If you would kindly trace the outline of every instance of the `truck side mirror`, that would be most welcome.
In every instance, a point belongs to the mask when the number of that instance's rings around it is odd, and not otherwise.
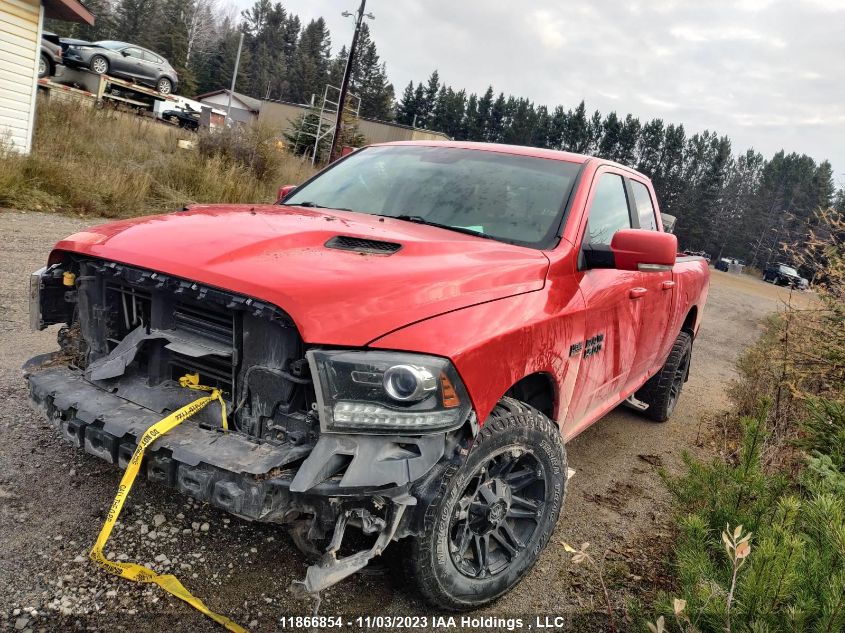
[[[623,229],[616,232],[613,236],[610,247],[614,257],[616,268],[622,270],[651,270],[671,268],[675,264],[678,245],[676,236],[672,234],[658,231],[638,229]]]
[[[279,188],[277,195],[277,202],[279,202],[290,194],[296,187],[295,185],[287,185]]]

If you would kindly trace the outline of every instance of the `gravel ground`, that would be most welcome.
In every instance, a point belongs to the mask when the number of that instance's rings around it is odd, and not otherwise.
[[[26,290],[28,274],[42,265],[54,241],[96,221],[45,214],[0,212],[0,232],[5,243],[0,256],[0,399],[4,405],[0,411],[0,624],[13,630],[192,631],[216,630],[210,621],[154,586],[137,585],[99,572],[86,558],[118,485],[120,470],[74,449],[58,438],[52,428],[30,410],[19,367],[28,357],[55,349],[55,328],[39,333],[29,332]],[[572,565],[560,542],[590,542],[594,553],[612,547],[607,571],[615,601],[647,592],[660,583],[659,545],[673,529],[665,512],[667,496],[656,469],[678,470],[682,451],[712,452],[703,418],[727,405],[725,386],[734,375],[733,364],[741,350],[756,338],[761,317],[776,309],[785,292],[754,279],[714,272],[709,301],[694,355],[691,377],[672,420],[662,425],[651,424],[625,408],[616,410],[567,445],[570,466],[576,470],[557,530],[535,569],[513,592],[473,617],[559,614],[590,628],[603,629],[603,601],[590,570]],[[208,605],[256,631],[275,631],[280,615],[309,615],[313,605],[296,599],[287,591],[291,581],[302,577],[306,563],[283,531],[271,525],[250,524],[138,479],[106,551],[116,559],[139,562],[161,572],[171,572]],[[399,557],[388,550],[381,564],[324,592],[319,614],[435,615],[435,611],[419,601],[398,575]]]

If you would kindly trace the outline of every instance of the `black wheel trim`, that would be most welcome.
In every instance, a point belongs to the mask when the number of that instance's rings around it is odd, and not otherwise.
[[[689,368],[691,357],[691,350],[689,347],[682,357],[675,371],[670,388],[668,408],[669,412],[673,411],[677,403]]]
[[[545,497],[548,483],[542,463],[531,452],[519,447],[510,446],[502,449],[480,465],[470,478],[451,514],[448,535],[448,547],[452,563],[463,576],[474,579],[484,579],[499,575],[513,565],[527,549],[538,528],[545,509]]]

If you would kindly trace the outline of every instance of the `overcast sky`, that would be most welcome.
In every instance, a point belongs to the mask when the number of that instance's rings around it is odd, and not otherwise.
[[[367,10],[375,14],[370,28],[399,97],[408,82],[426,78],[435,67],[443,80],[457,89],[481,93],[492,83],[494,90],[526,97],[541,105],[573,107],[583,98],[589,111],[632,113],[643,121],[657,116],[668,122],[683,123],[688,133],[710,129],[731,137],[735,154],[752,146],[768,157],[781,148],[832,161],[838,186],[845,184],[845,0],[681,0],[603,1],[539,0],[524,2],[497,0],[367,0]],[[304,21],[324,16],[332,34],[333,53],[351,39],[353,19],[340,16],[341,11],[357,9],[358,0],[288,0],[281,3]],[[227,0],[239,8],[251,7],[253,0]]]

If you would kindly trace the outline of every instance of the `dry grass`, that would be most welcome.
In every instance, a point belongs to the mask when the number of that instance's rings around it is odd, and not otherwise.
[[[165,126],[144,118],[113,111],[83,108],[71,103],[50,103],[42,101],[38,103],[37,123],[33,151],[29,156],[20,156],[0,146],[0,207],[121,217],[147,214],[176,209],[190,202],[260,203],[273,201],[279,185],[301,183],[313,173],[313,168],[277,147],[274,131],[258,127],[238,132],[228,130],[203,137]],[[176,143],[181,137],[197,141],[197,150],[179,149]]]

